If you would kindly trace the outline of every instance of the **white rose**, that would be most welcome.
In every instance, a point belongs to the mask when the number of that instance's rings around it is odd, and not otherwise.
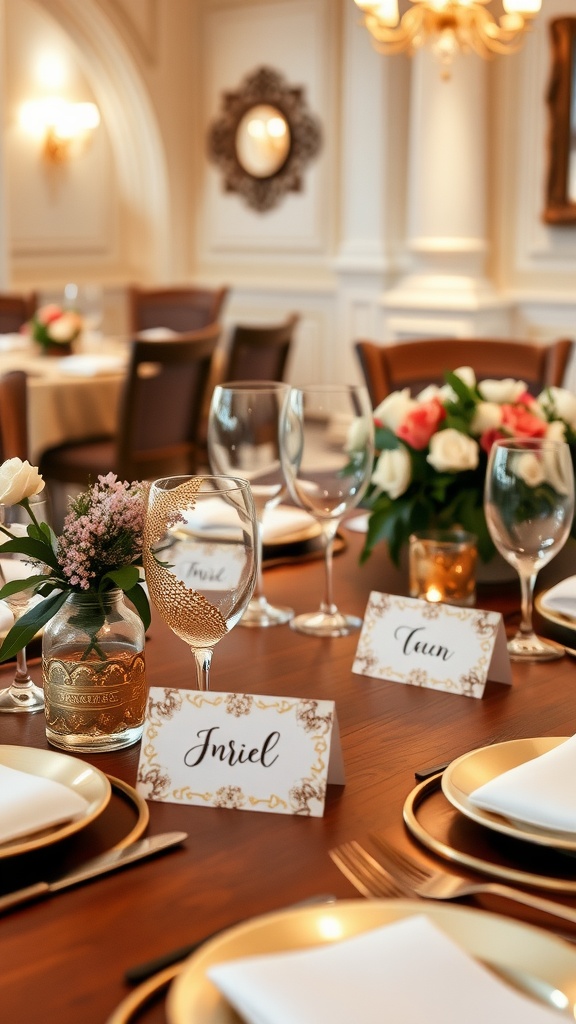
[[[502,419],[502,411],[500,405],[494,402],[480,401],[476,407],[471,424],[471,430],[473,434],[480,435],[489,430],[496,429],[501,425]]]
[[[404,446],[396,449],[384,450],[379,457],[371,479],[372,483],[381,491],[387,493],[392,500],[398,499],[406,490],[411,482],[411,466],[410,457]]]
[[[70,311],[64,313],[48,325],[47,332],[51,340],[58,343],[66,343],[71,341],[76,337],[79,332],[81,324],[79,317],[76,313]]]
[[[538,486],[544,482],[546,478],[544,467],[544,461],[532,452],[519,453],[514,466],[516,476],[529,486],[534,487]]]
[[[431,384],[426,387],[415,397],[418,404],[427,403],[436,398],[441,401],[442,399],[442,389],[436,385]]]
[[[546,437],[548,440],[559,441],[566,441],[566,424],[560,420],[554,420],[548,424],[546,432]]]
[[[544,391],[539,397],[538,400],[547,413],[555,418],[559,418],[567,422],[572,429],[576,431],[576,396],[566,389],[552,386]]]
[[[466,366],[462,366],[453,371],[455,375],[469,388],[473,389],[476,385],[476,377],[473,368]],[[457,394],[449,384],[444,384],[439,391],[439,397],[441,401],[454,402],[458,400]]]
[[[526,392],[527,386],[525,382],[511,378],[507,378],[502,380],[486,379],[479,382],[478,389],[481,395],[486,401],[501,404],[514,404]]]
[[[0,467],[0,504],[13,505],[40,492],[44,486],[44,482],[36,467],[32,467],[27,461],[23,461],[18,458],[13,458],[3,463]]]
[[[410,397],[410,389],[406,388],[399,391],[394,392],[386,397],[378,406],[374,412],[375,419],[379,421],[386,427],[395,432],[403,421],[409,411],[417,405],[416,401]]]
[[[479,457],[478,444],[473,439],[453,428],[447,428],[436,433],[430,438],[429,452],[427,460],[437,472],[455,472],[477,468]]]
[[[365,449],[368,443],[369,437],[369,424],[366,417],[355,417],[349,426],[346,442],[346,450],[351,452],[356,451],[361,451]]]

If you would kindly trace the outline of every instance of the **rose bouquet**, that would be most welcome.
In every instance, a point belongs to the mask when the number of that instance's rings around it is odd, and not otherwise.
[[[113,473],[101,477],[90,489],[69,500],[68,511],[64,521],[62,535],[58,539],[47,524],[37,522],[30,498],[42,490],[44,483],[37,469],[14,457],[0,466],[0,505],[20,505],[26,509],[31,521],[25,535],[15,537],[0,523],[0,529],[9,539],[0,545],[0,553],[17,552],[37,567],[37,574],[7,582],[0,591],[0,600],[30,590],[44,598],[19,617],[0,646],[0,661],[5,661],[21,650],[56,613],[71,593],[90,593],[94,598],[88,632],[94,637],[104,620],[103,598],[110,591],[119,588],[132,603],[147,629],[150,622],[149,601],[141,583],[142,542],[147,492],[147,484],[120,482]],[[94,612],[94,605],[102,610]]]
[[[63,308],[55,304],[43,305],[37,310],[29,324],[30,332],[33,339],[45,349],[60,346],[64,349],[68,348],[79,335],[83,327],[83,321],[79,314],[72,310]]]
[[[446,373],[446,383],[443,387],[429,386],[413,398],[408,388],[389,394],[374,412],[376,431],[376,454],[371,483],[364,505],[370,508],[367,537],[362,554],[363,562],[378,541],[387,541],[392,560],[398,565],[400,552],[412,532],[424,529],[462,527],[477,536],[479,556],[487,562],[495,552],[484,517],[483,496],[487,457],[494,440],[507,437],[546,438],[565,441],[576,451],[576,397],[563,388],[548,387],[536,399],[530,395],[524,382],[515,379],[477,381],[473,370],[468,366]]]

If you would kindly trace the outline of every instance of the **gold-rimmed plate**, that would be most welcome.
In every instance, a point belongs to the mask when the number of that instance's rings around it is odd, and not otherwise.
[[[239,1017],[207,976],[208,969],[217,963],[248,956],[316,947],[364,933],[372,929],[425,912],[421,901],[346,900],[327,907],[299,908],[262,916],[230,929],[204,944],[185,964],[169,990],[166,1007],[169,1024],[237,1024]],[[426,915],[467,952],[517,988],[555,1009],[563,1003],[571,1020],[576,1002],[576,949],[540,929],[480,910],[443,904],[430,904],[425,911]],[[109,1024],[128,1019],[116,1016],[110,1019]]]
[[[85,812],[77,818],[23,837],[0,844],[0,859],[32,851],[59,841],[86,827],[104,811],[111,798],[111,783],[104,773],[78,758],[54,751],[14,745],[0,745],[0,764],[24,772],[59,782],[85,798],[87,805]]]
[[[442,777],[442,791],[450,803],[468,818],[490,829],[518,839],[567,851],[576,851],[576,833],[542,828],[480,809],[469,800],[470,795],[475,789],[507,771],[553,749],[565,741],[567,737],[543,737],[512,740],[477,749],[460,756],[449,765]]]
[[[545,605],[545,599],[548,591],[543,591],[534,598],[534,606],[539,615],[550,622],[576,632],[576,618],[557,610],[551,609]]]

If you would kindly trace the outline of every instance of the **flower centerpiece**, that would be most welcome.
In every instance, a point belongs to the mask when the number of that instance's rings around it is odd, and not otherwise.
[[[71,349],[73,343],[81,333],[83,326],[83,321],[80,315],[74,310],[63,308],[55,304],[50,304],[39,307],[29,324],[30,335],[33,339],[45,352],[53,354],[67,354]]]
[[[477,381],[472,367],[463,367],[447,374],[444,387],[430,386],[413,397],[407,387],[388,395],[374,412],[376,432],[376,457],[370,487],[364,502],[370,509],[367,535],[361,558],[365,561],[378,541],[386,540],[393,562],[398,565],[401,551],[412,532],[431,528],[448,529],[459,526],[477,536],[479,557],[487,562],[496,553],[484,518],[483,497],[487,457],[494,440],[507,437],[546,438],[566,441],[576,452],[576,397],[564,388],[548,387],[536,398],[530,395],[524,382],[514,379]]]

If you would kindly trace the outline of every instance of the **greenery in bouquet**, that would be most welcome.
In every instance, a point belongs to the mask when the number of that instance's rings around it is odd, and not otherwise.
[[[92,638],[84,653],[86,658],[96,646],[95,637],[105,618],[104,597],[111,590],[120,589],[131,602],[147,629],[150,622],[150,608],[141,573],[143,533],[148,486],[144,483],[119,481],[113,473],[99,477],[98,482],[86,491],[70,499],[61,536],[57,538],[49,525],[36,519],[31,498],[42,490],[44,483],[37,468],[14,457],[0,466],[0,506],[21,505],[27,512],[31,520],[24,535],[15,537],[0,523],[0,531],[10,539],[0,545],[0,553],[19,553],[27,563],[37,567],[37,573],[7,582],[0,590],[0,600],[25,591],[31,591],[42,598],[17,619],[0,646],[0,661],[5,661],[21,650],[56,613],[72,593],[91,595],[90,610],[78,610],[78,625]]]
[[[66,347],[73,343],[81,332],[83,325],[82,319],[78,313],[70,309],[63,308],[55,304],[50,304],[39,307],[29,324],[30,333],[33,339],[44,348],[55,347],[59,345]]]
[[[473,370],[468,366],[445,374],[446,383],[443,387],[429,386],[414,397],[408,388],[389,394],[375,411],[376,454],[371,483],[363,504],[370,509],[367,535],[361,558],[366,560],[377,543],[385,541],[396,565],[412,531],[461,527],[477,535],[479,557],[487,562],[496,552],[486,525],[483,506],[484,485],[488,454],[494,441],[506,437],[544,438],[568,442],[574,458],[576,450],[576,397],[564,388],[548,387],[536,398],[530,395],[524,382],[515,379],[477,381]]]

